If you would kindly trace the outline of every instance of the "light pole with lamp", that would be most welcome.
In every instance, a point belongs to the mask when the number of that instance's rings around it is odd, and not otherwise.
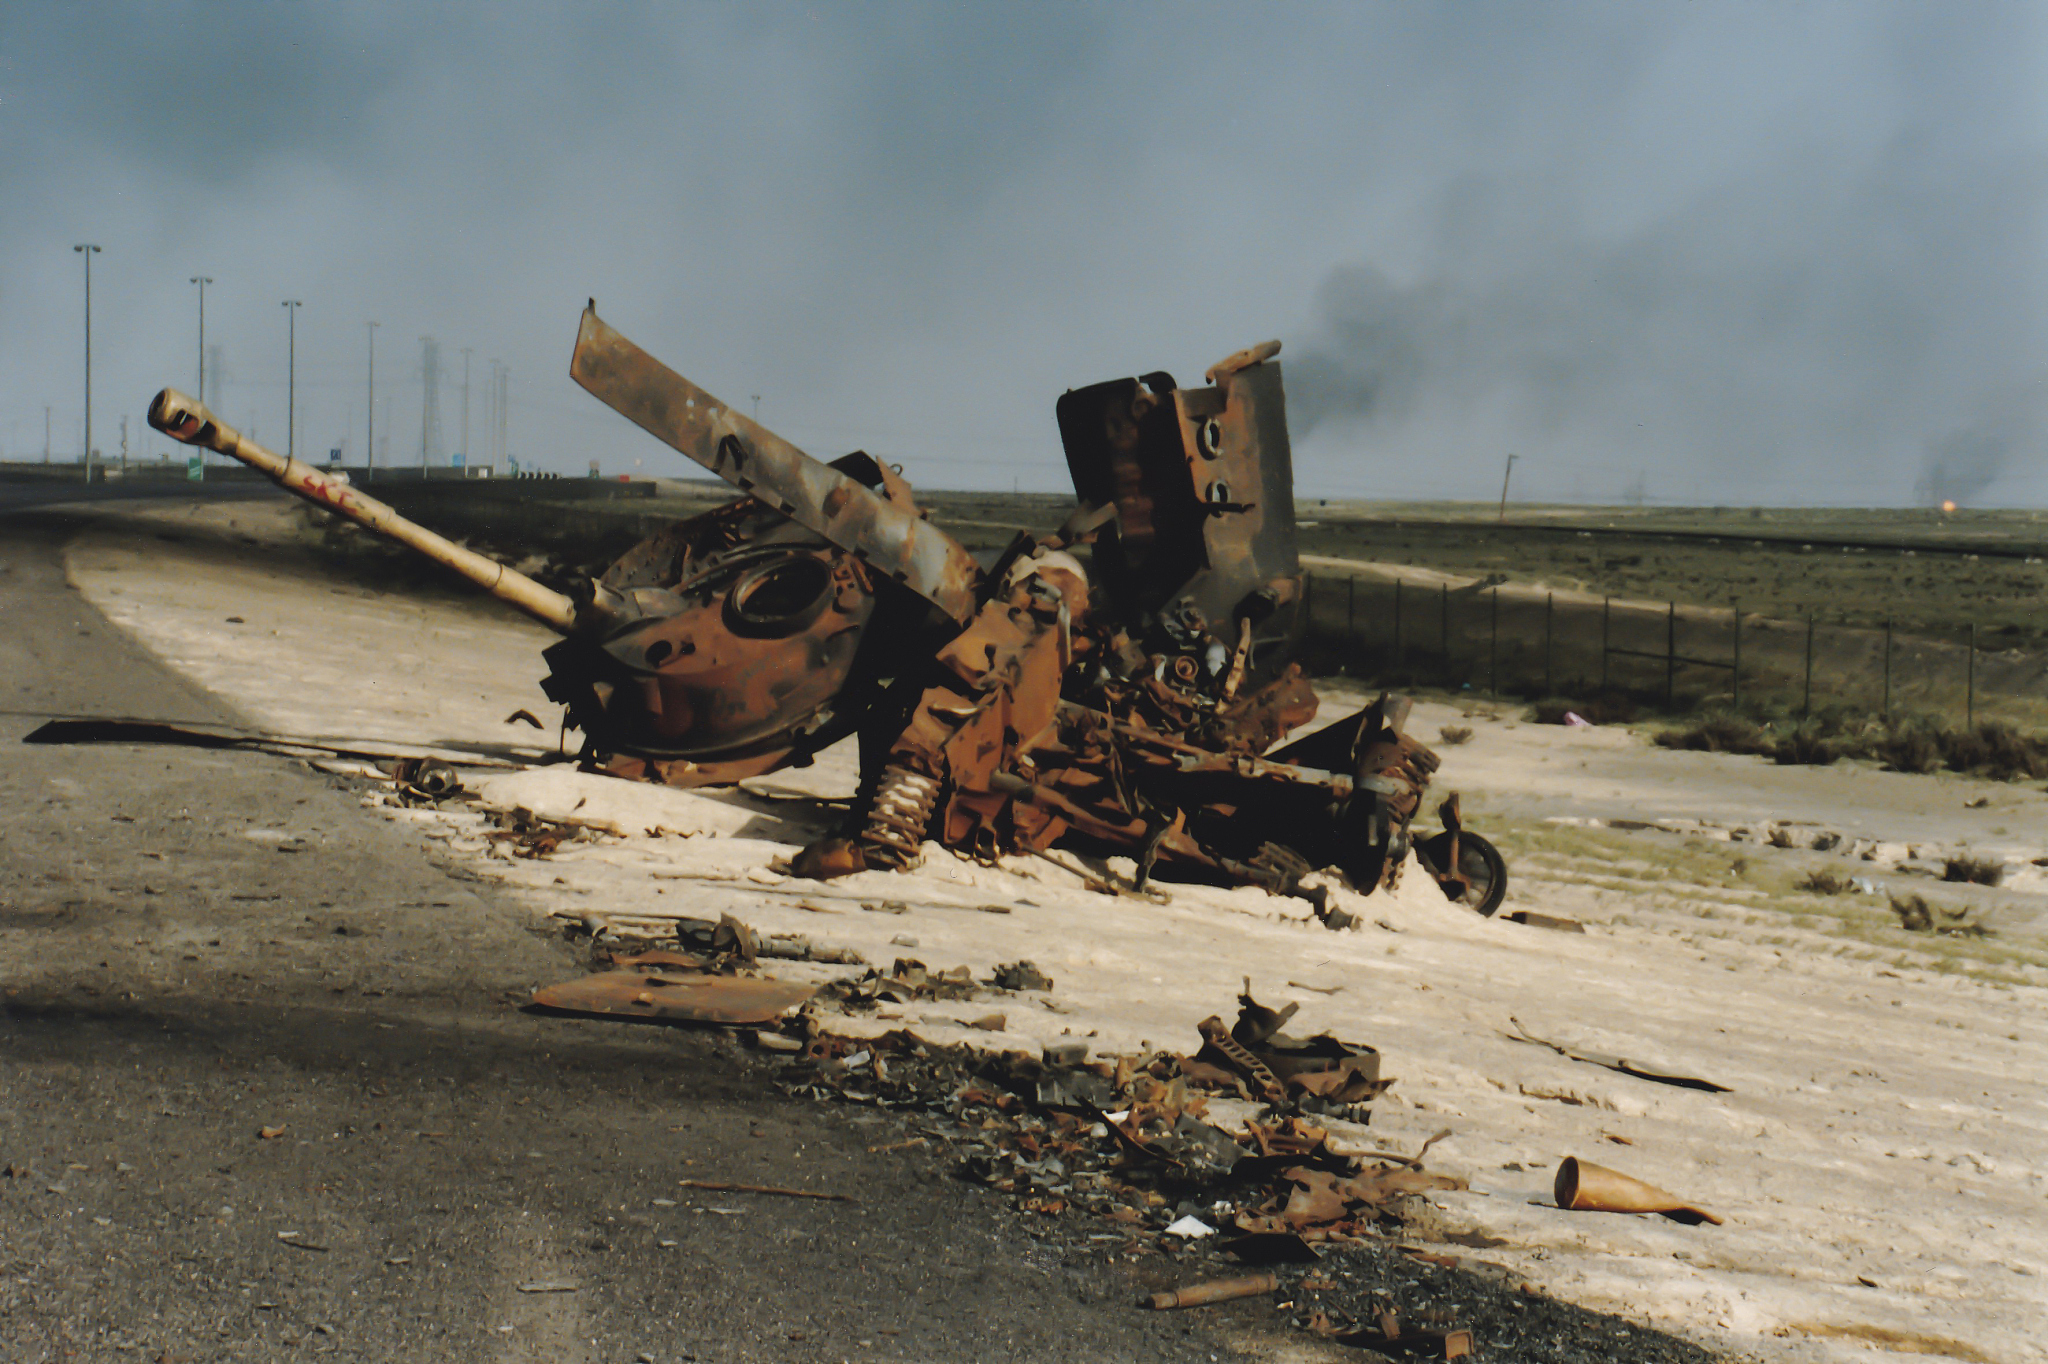
[[[101,247],[93,244],[78,244],[73,249],[83,255],[85,266],[84,401],[84,448],[82,456],[85,480],[90,483],[92,475],[92,395],[90,266],[92,255],[100,253]]]
[[[364,469],[366,482],[371,480],[375,456],[374,433],[374,333],[379,323],[372,321],[367,323],[368,341],[368,409],[366,419],[366,443]]]
[[[301,300],[284,300],[282,304],[288,311],[288,408],[287,459],[294,457],[295,431],[295,322],[297,309],[302,306]]]
[[[198,386],[194,395],[202,404],[206,401],[205,378],[205,325],[204,302],[206,286],[214,281],[203,274],[189,278],[189,282],[198,286]],[[198,477],[203,479],[207,453],[202,446],[189,466],[198,470]]]

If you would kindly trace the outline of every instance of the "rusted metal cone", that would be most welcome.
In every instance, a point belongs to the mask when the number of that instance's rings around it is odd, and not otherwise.
[[[1194,1306],[1254,1296],[1277,1291],[1278,1277],[1270,1272],[1235,1278],[1201,1282],[1177,1289],[1152,1294],[1141,1300],[1141,1304],[1157,1310]]]
[[[1667,1191],[1611,1169],[1570,1156],[1560,1164],[1553,1189],[1558,1207],[1570,1210],[1635,1213],[1656,1213],[1690,1225],[1704,1221],[1718,1226],[1724,1219],[1694,1205]]]

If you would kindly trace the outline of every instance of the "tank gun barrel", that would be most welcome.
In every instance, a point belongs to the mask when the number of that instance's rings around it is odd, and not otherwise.
[[[180,442],[214,450],[251,466],[289,492],[408,547],[449,568],[561,634],[572,633],[579,621],[575,603],[569,598],[487,556],[471,551],[409,520],[384,503],[302,461],[266,449],[218,419],[201,401],[168,387],[153,400],[148,413],[149,424]]]
[[[976,610],[982,574],[966,548],[929,521],[895,506],[847,474],[816,459],[671,370],[598,318],[593,301],[582,316],[570,376],[590,393],[651,434],[743,491],[921,596],[963,626]]]

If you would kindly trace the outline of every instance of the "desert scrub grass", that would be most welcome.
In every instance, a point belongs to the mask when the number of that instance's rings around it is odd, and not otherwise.
[[[1661,746],[1678,750],[1747,754],[1769,753],[1771,737],[1765,726],[1743,715],[1726,711],[1717,711],[1697,718],[1687,724],[1657,733],[1655,741]]]
[[[1565,725],[1567,714],[1575,714],[1594,725],[1625,724],[1637,719],[1638,709],[1633,699],[1624,693],[1610,690],[1591,694],[1582,698],[1558,697],[1542,697],[1532,702],[1524,718],[1532,724]]]
[[[1988,720],[1966,726],[1951,726],[1925,716],[1877,717],[1843,707],[1830,707],[1801,716],[1774,707],[1714,708],[1655,733],[1654,741],[1661,746],[1681,750],[1748,754],[1768,757],[1783,765],[1824,765],[1846,758],[1878,761],[1894,771],[1923,774],[1942,770],[2006,781],[2048,777],[2048,740],[2028,734],[2003,720]]]
[[[1943,881],[1951,883],[1970,883],[1996,887],[2003,881],[2007,868],[2002,859],[1964,855],[1953,855],[1945,858]]]
[[[1544,866],[1641,883],[1645,881],[1722,884],[1730,872],[1726,854],[1709,851],[1718,846],[1669,834],[1643,834],[1607,828],[1541,823],[1516,823],[1485,831],[1504,855]],[[1467,813],[1465,823],[1481,828],[1479,819]]]
[[[1831,874],[1827,868],[1798,879],[1786,878],[1787,892],[1735,905],[1719,896],[1726,894],[1698,885],[1681,893],[1716,904],[1724,915],[1733,909],[1747,920],[1740,929],[1716,928],[1720,934],[1770,942],[1787,929],[1806,936],[1805,950],[1812,955],[1846,955],[1857,960],[1882,960],[1880,953],[1910,952],[1918,969],[2003,985],[2037,986],[2048,982],[2048,944],[2000,937],[1973,907],[1942,904],[1922,896],[1874,896],[1850,893],[1818,893],[1802,886],[1807,879]],[[1718,917],[1682,912],[1676,921],[1697,925]],[[1894,902],[1920,901],[1920,908],[1895,909]],[[1845,891],[1853,890],[1853,880],[1840,877]],[[1678,906],[1664,905],[1667,916]]]
[[[1470,726],[1447,725],[1439,729],[1439,741],[1447,746],[1459,746],[1469,742],[1472,738],[1474,731]]]
[[[1830,868],[1821,868],[1808,872],[1793,884],[1795,889],[1811,894],[1834,896],[1850,891],[1854,885],[1853,879]]]
[[[2025,734],[2007,721],[1990,720],[1948,735],[1943,760],[1952,770],[1979,773],[2001,780],[2032,778],[2048,775],[2048,743]]]

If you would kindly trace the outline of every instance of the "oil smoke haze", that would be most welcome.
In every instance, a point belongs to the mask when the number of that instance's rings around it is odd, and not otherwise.
[[[678,368],[821,455],[868,447],[927,485],[1065,490],[1052,404],[1064,388],[1165,367],[1187,382],[1222,354],[1269,335],[1283,338],[1304,495],[1491,496],[1511,450],[1519,495],[1684,501],[2048,503],[2048,211],[2048,12],[2033,6],[1830,5],[824,6],[293,6],[223,3],[204,6],[8,6],[0,22],[0,458],[40,458],[46,403],[58,458],[76,456],[81,401],[79,241],[95,241],[95,441],[109,453],[157,386],[196,379],[196,273],[205,272],[224,416],[284,443],[286,298],[299,298],[299,448],[361,450],[368,320],[378,321],[377,429],[393,462],[417,462],[428,424],[423,337],[438,342],[438,456],[462,444],[462,366],[471,366],[470,450],[478,450],[490,361],[511,370],[511,450],[532,465],[680,474],[684,465],[573,390],[565,361],[583,299]]]

